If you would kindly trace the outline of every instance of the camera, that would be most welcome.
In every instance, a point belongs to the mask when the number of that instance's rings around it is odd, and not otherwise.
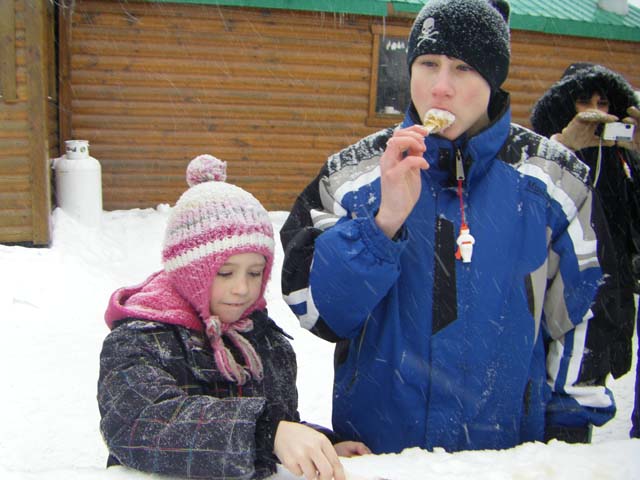
[[[612,122],[610,123],[605,123],[602,129],[601,135],[603,140],[622,141],[632,141],[635,128],[633,124],[618,122]]]

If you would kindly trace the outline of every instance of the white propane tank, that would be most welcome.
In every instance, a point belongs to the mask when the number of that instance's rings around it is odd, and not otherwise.
[[[83,224],[93,227],[100,224],[102,209],[101,167],[99,161],[89,155],[89,142],[85,140],[65,140],[66,154],[52,161],[55,172],[55,181],[57,205],[68,214]]]

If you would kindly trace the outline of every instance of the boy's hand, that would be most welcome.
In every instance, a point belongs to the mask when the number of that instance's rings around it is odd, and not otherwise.
[[[345,441],[334,444],[334,447],[337,453],[341,457],[350,457],[364,455],[372,453],[370,449],[362,442],[349,441]]]
[[[389,238],[393,238],[411,212],[418,200],[421,192],[421,171],[430,168],[423,156],[426,149],[424,142],[427,131],[423,126],[415,125],[407,128],[396,130],[387,143],[387,147],[380,160],[381,190],[381,200],[380,207],[375,219],[377,225]]]
[[[345,474],[337,453],[330,441],[325,435],[307,426],[293,422],[281,421],[278,425],[275,436],[274,447],[274,453],[285,468],[295,475],[304,476],[306,480],[345,480]]]

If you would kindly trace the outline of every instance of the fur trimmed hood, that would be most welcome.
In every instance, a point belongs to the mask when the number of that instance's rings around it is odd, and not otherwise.
[[[533,107],[530,119],[534,131],[547,137],[560,132],[571,120],[576,115],[575,102],[579,97],[591,96],[594,92],[598,92],[602,95],[606,96],[610,103],[610,113],[617,116],[621,119],[627,116],[626,111],[628,107],[633,105],[638,106],[638,102],[631,86],[621,75],[601,65],[586,63],[574,63],[567,68],[559,81],[549,88]]]

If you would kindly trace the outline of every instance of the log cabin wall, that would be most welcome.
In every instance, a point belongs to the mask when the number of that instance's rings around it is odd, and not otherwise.
[[[50,2],[26,0],[2,0],[0,6],[0,243],[21,243],[29,245],[46,245],[50,242],[49,219],[51,200],[49,159],[58,152],[57,107],[55,80],[54,5]]]
[[[325,156],[373,130],[364,123],[368,105],[371,52],[370,18],[292,11],[144,3],[97,1],[76,1],[71,21],[68,57],[69,86],[66,90],[69,118],[60,125],[66,138],[89,139],[91,155],[101,161],[103,178],[103,198],[105,210],[154,206],[163,202],[173,203],[186,186],[184,175],[189,159],[206,152],[228,161],[229,180],[254,193],[268,209],[288,209],[300,189],[316,174]]]
[[[328,155],[378,128],[367,126],[372,58],[372,24],[404,27],[408,33],[412,19],[340,15],[270,9],[237,8],[187,4],[118,2],[102,0],[76,0],[73,11],[62,19],[61,29],[70,40],[61,44],[61,71],[66,87],[61,89],[61,139],[89,139],[91,154],[102,163],[105,210],[173,204],[185,187],[184,170],[190,158],[208,152],[228,161],[229,180],[253,192],[269,210],[288,210],[298,193],[312,179]],[[557,36],[525,31],[512,31],[512,67],[505,88],[512,92],[514,121],[526,125],[532,103],[549,87],[572,61],[596,61],[620,71],[637,89],[640,79],[637,43]]]

